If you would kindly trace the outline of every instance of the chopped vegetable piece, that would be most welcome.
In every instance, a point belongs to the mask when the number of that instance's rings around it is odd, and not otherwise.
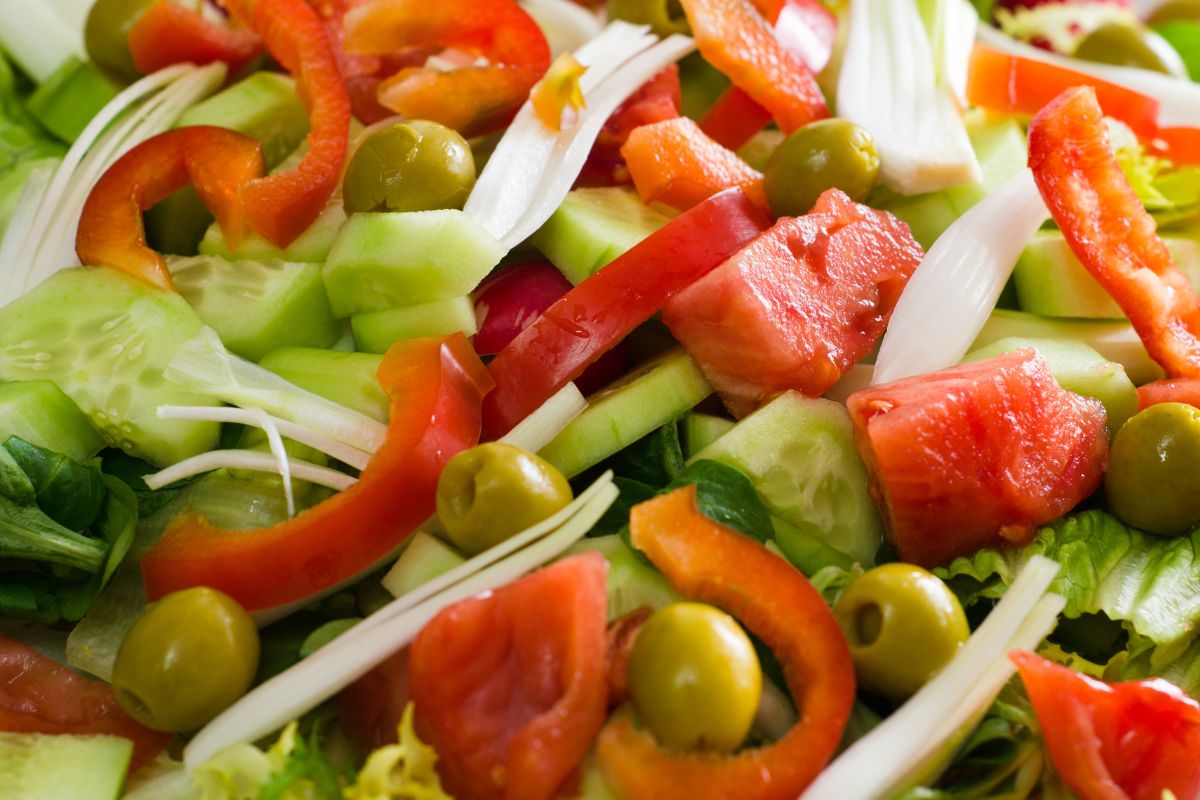
[[[1186,403],[1200,408],[1200,378],[1183,378],[1160,380],[1137,387],[1139,410],[1143,410],[1151,405],[1169,402]]]
[[[611,114],[600,132],[584,166],[578,184],[587,187],[609,186],[628,183],[629,178],[620,151],[632,132],[637,128],[678,117],[682,101],[678,66],[672,63],[644,84]]]
[[[255,33],[241,28],[211,22],[197,10],[168,0],[157,0],[137,18],[129,31],[129,47],[138,70],[145,75],[174,64],[191,63],[201,65],[219,61],[225,62],[232,72],[237,72],[262,51],[262,41]]]
[[[755,541],[709,519],[697,508],[694,484],[634,507],[631,514],[632,540],[686,597],[723,608],[762,640],[780,662],[801,718],[777,743],[725,757],[664,751],[649,733],[635,728],[628,717],[617,716],[601,732],[597,747],[598,761],[608,780],[621,798],[670,800],[717,796],[793,800],[817,775],[835,752],[853,704],[855,687],[850,652],[837,623],[818,592],[799,571]]]
[[[577,110],[584,108],[585,101],[579,80],[587,68],[582,65],[569,53],[563,53],[553,63],[543,79],[532,89],[530,96],[530,101],[539,118],[548,129],[557,132],[562,131],[562,119],[567,107]]]
[[[354,486],[279,525],[252,534],[219,530],[195,513],[175,519],[141,564],[150,599],[190,586],[205,585],[224,591],[252,612],[302,599],[368,569],[410,534],[434,510],[436,483],[442,467],[454,454],[476,444],[479,428],[478,404],[492,382],[464,336],[457,334],[443,338],[397,342],[385,357],[378,375],[392,402],[388,435]]]

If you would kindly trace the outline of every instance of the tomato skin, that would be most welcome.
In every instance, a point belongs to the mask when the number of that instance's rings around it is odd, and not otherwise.
[[[1137,391],[1139,403],[1139,410],[1143,410],[1152,405],[1170,402],[1178,402],[1200,407],[1200,378],[1181,378],[1160,380],[1138,387]]]
[[[262,41],[252,31],[210,22],[197,11],[165,0],[159,0],[138,18],[129,31],[129,46],[138,70],[146,75],[171,65],[188,62],[200,65],[221,61],[228,64],[231,72],[239,71],[262,51]]]
[[[477,799],[549,800],[572,774],[604,721],[607,689],[604,672],[607,562],[595,552],[567,558],[495,591],[451,606],[432,620],[412,643],[409,670],[417,731],[439,754],[438,768],[447,789],[453,796]]]
[[[1039,721],[1050,758],[1062,779],[1084,800],[1161,800],[1167,790],[1179,798],[1200,796],[1200,762],[1195,758],[1200,749],[1200,705],[1173,685],[1160,679],[1107,684],[1027,652],[1015,650],[1009,657],[1016,664]]]
[[[100,734],[123,737],[134,741],[134,750],[130,769],[131,773],[152,760],[166,747],[172,735],[149,730],[127,716],[117,703],[108,684],[83,678],[72,670],[39,653],[29,646],[0,634],[0,731],[22,733],[67,734]]]
[[[614,111],[599,134],[575,186],[587,187],[620,185],[629,183],[628,172],[620,151],[633,131],[642,126],[677,118],[682,104],[682,99],[678,65],[671,64],[648,81]]]

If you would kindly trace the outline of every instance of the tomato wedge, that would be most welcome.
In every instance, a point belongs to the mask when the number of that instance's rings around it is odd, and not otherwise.
[[[1139,410],[1143,410],[1152,405],[1169,402],[1178,402],[1200,407],[1200,378],[1164,379],[1137,387]]]
[[[166,0],[156,0],[135,22],[130,29],[128,40],[135,64],[141,73],[148,74],[171,65],[182,63],[206,64],[220,61],[228,64],[231,72],[237,72],[263,51],[263,44],[260,38],[250,30],[210,22],[197,10]]]
[[[608,186],[629,183],[629,177],[620,150],[634,130],[642,126],[677,118],[682,104],[678,65],[671,64],[648,81],[614,111],[606,122],[595,142],[576,186]]]
[[[768,215],[748,199],[740,189],[732,189],[712,197],[675,219],[565,294],[496,356],[488,368],[497,386],[484,402],[484,438],[502,436],[659,310],[671,296],[723,262],[771,224]]]
[[[1088,86],[1065,91],[1035,116],[1029,130],[1029,162],[1045,203],[1077,258],[1114,299],[1128,317],[1151,355],[1171,376],[1200,377],[1200,300],[1157,233],[1155,222],[1136,195],[1114,156],[1095,91]]]
[[[452,456],[478,442],[481,398],[492,386],[492,380],[462,333],[442,338],[403,341],[393,346],[385,356],[377,376],[392,405],[386,439],[352,487],[272,528],[249,531],[220,531],[199,515],[188,514],[175,519],[141,562],[148,596],[153,599],[189,586],[209,586],[227,593],[253,612],[298,601],[360,573],[388,554],[434,512],[436,484],[443,466]]]
[[[784,737],[772,745],[744,750],[729,757],[663,751],[648,732],[635,728],[627,716],[616,716],[602,730],[597,746],[598,761],[616,795],[627,800],[686,800],[743,797],[759,800],[794,800],[830,760],[839,743],[855,697],[854,671],[846,641],[826,603],[802,573],[752,539],[712,521],[697,508],[694,484],[633,507],[630,522],[633,545],[642,550],[684,596],[724,608],[761,639],[780,661],[800,718]]]
[[[85,679],[70,669],[39,653],[31,647],[0,634],[0,731],[20,733],[69,734],[102,734],[130,739],[134,745],[130,772],[151,761],[165,748],[172,736],[145,728],[124,713],[115,701],[109,684]]]
[[[603,723],[606,709],[605,656],[606,583],[607,561],[595,552],[570,557],[491,593],[462,602],[443,611],[422,630],[411,647],[409,670],[417,732],[438,751],[438,771],[451,795],[474,799],[549,800],[572,774]]]
[[[1084,800],[1162,800],[1170,791],[1176,799],[1200,797],[1200,717],[1200,706],[1176,687],[1162,679],[1107,684],[1030,653],[1016,650],[1009,656],[1017,666],[1041,727],[1044,741],[1055,768],[1066,784]]]
[[[213,212],[228,240],[237,243],[246,232],[246,219],[240,193],[241,187],[264,172],[262,149],[257,139],[223,128],[210,126],[184,127],[155,136],[129,151],[105,172],[86,200],[77,230],[76,250],[82,264],[112,266],[168,290],[175,290],[168,269],[161,256],[147,245],[141,213],[190,183],[194,185],[205,206]]]

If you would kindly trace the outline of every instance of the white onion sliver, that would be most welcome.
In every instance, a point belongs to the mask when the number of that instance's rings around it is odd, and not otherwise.
[[[946,368],[960,361],[983,328],[1023,248],[1049,215],[1030,171],[1026,169],[968,211],[940,236],[917,268],[897,303],[876,359],[873,383],[880,384]]]
[[[520,0],[520,4],[538,24],[545,34],[554,54],[577,50],[589,40],[597,36],[603,28],[603,24],[599,16],[570,0]]]
[[[50,168],[37,168],[30,173],[19,197],[15,211],[0,247],[0,306],[7,305],[23,293],[25,275],[20,269],[21,262],[16,255],[22,247],[52,180],[53,172]]]
[[[544,402],[540,407],[519,423],[499,440],[504,443],[513,445],[534,453],[539,452],[572,421],[587,408],[587,401],[574,383],[570,382]]]
[[[278,473],[278,463],[274,455],[255,450],[237,450],[232,449],[210,451],[177,463],[161,471],[144,477],[144,481],[149,488],[156,490],[175,482],[192,476],[217,469],[239,469]],[[296,478],[342,491],[355,484],[357,479],[335,470],[299,460],[290,459],[291,472]]]

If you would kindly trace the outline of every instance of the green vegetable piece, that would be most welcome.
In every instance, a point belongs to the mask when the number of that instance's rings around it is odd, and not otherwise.
[[[714,460],[701,459],[689,462],[684,471],[663,490],[667,492],[693,483],[697,488],[697,504],[702,512],[711,519],[763,542],[770,540],[774,534],[772,519],[750,479],[736,468]]]
[[[268,168],[274,168],[303,143],[309,129],[308,115],[296,91],[294,79],[279,72],[259,71],[187,109],[175,126],[219,125],[254,137],[262,142],[264,159]]]
[[[37,507],[19,505],[4,497],[0,497],[0,558],[14,559],[66,566],[96,574],[102,569],[108,548],[104,541],[71,531],[53,520]]]
[[[572,547],[569,553],[600,552],[608,562],[607,587],[608,598],[607,617],[610,622],[641,608],[659,609],[683,599],[662,574],[655,569],[644,556],[634,550],[618,534],[586,538]]]
[[[438,539],[423,531],[417,531],[405,547],[399,558],[384,577],[382,583],[385,589],[394,597],[401,597],[462,563],[466,560],[462,554]]]
[[[133,741],[117,736],[1,732],[0,737],[0,796],[17,799],[52,798],[56,800],[116,800],[120,797],[133,752]]]
[[[607,0],[607,19],[620,19],[631,23],[650,25],[654,33],[663,38],[672,34],[690,34],[690,25],[678,0]]]
[[[259,660],[259,636],[252,619],[230,596],[204,586],[174,592],[150,606],[129,631],[121,645],[114,668],[112,684],[117,701],[130,716],[152,729],[170,732],[194,732],[242,696],[251,685]]]
[[[359,212],[411,212],[462,208],[476,180],[475,162],[471,148],[463,137],[453,130],[435,122],[410,120],[375,132],[359,145],[347,169],[343,183],[343,201],[347,214]]]
[[[685,460],[677,422],[673,420],[613,455],[604,465],[607,469],[611,469],[615,475],[627,481],[636,482],[653,489],[664,487],[678,478],[685,470]]]
[[[1157,6],[1147,19],[1148,25],[1157,26],[1167,23],[1179,21],[1195,21],[1200,22],[1200,0],[1167,0]]]
[[[300,658],[306,658],[338,637],[349,630],[362,620],[358,618],[344,618],[330,621],[322,625],[312,632],[302,643],[299,650]]]
[[[630,653],[628,669],[629,691],[639,716],[663,745],[675,749],[731,753],[739,747],[749,732],[762,694],[762,673],[752,641],[732,617],[709,605],[686,602],[673,604],[655,612],[638,633]]]
[[[451,542],[467,555],[476,555],[555,514],[572,501],[571,487],[559,471],[544,459],[514,446],[496,442],[489,442],[459,453],[447,463],[439,478],[436,496],[437,512]]]
[[[289,347],[270,352],[259,364],[302,388],[384,422],[388,421],[390,404],[376,377],[382,359],[380,355],[308,348]]]
[[[0,447],[0,496],[6,497],[19,505],[27,506],[36,505],[36,493],[32,483],[29,478],[5,448]]]
[[[1163,42],[1152,33],[1138,25],[1121,22],[1109,22],[1093,30],[1080,41],[1072,55],[1077,59],[1118,66],[1139,68],[1169,74],[1175,74],[1172,62],[1178,62],[1178,56],[1167,46],[1173,58],[1169,58],[1163,51]]]
[[[95,427],[74,401],[52,382],[45,380],[31,380],[0,383],[0,441],[10,436],[17,436],[33,444],[65,455],[73,460],[82,462],[92,457],[104,447],[104,442]]]
[[[278,248],[255,233],[245,236],[236,249],[230,248],[218,224],[210,225],[198,247],[199,254],[217,256],[231,260],[274,260],[303,263],[322,263],[328,258],[339,231],[346,221],[346,215],[340,203],[332,203],[326,208],[312,225],[286,248]]]
[[[32,444],[15,435],[4,441],[3,447],[29,478],[35,490],[38,506],[56,522],[71,530],[84,531],[97,519],[107,496],[107,489],[97,468],[80,464],[63,455]]]
[[[771,156],[764,173],[764,183],[768,201],[775,216],[798,216],[808,213],[823,192],[831,188],[839,188],[857,202],[864,200],[874,187],[879,176],[880,162],[872,137],[866,130],[848,120],[833,118],[810,123],[787,137]]]
[[[370,353],[385,353],[390,346],[398,341],[415,338],[444,336],[459,331],[472,337],[478,330],[473,301],[469,296],[447,299],[379,311],[357,314],[351,317],[351,325],[358,350]]]
[[[685,453],[690,458],[714,442],[733,428],[736,423],[726,418],[713,415],[698,413],[691,413],[683,420],[683,437]]]
[[[0,118],[0,241],[5,235],[12,217],[16,210],[23,189],[34,169],[55,169],[59,162],[57,145],[42,143],[39,147],[39,151],[50,155],[17,161],[3,150],[3,140],[13,130]]]
[[[42,126],[64,142],[73,143],[97,112],[118,94],[119,88],[97,70],[93,63],[70,57],[47,80],[40,84],[27,101],[27,108]]]
[[[342,317],[360,313],[460,297],[473,290],[503,257],[505,249],[496,239],[465,213],[455,210],[354,214],[340,230],[324,269],[326,287],[335,316]]]
[[[771,520],[774,530],[774,542],[786,559],[800,570],[810,577],[826,567],[833,567],[843,570],[850,570],[854,564],[854,560],[840,551],[832,547],[819,537],[805,532],[799,528],[773,516]]]
[[[1196,17],[1187,20],[1169,21],[1155,25],[1154,31],[1163,38],[1181,57],[1192,81],[1200,81],[1200,8],[1198,8]]]
[[[860,686],[895,700],[902,700],[913,694],[932,678],[954,657],[971,634],[960,602],[943,581],[920,567],[898,562],[871,569],[853,581],[842,594],[833,612],[847,638]]]
[[[1151,406],[1130,419],[1117,434],[1112,445],[1105,481],[1106,494],[1111,508],[1118,518],[1132,526],[1160,535],[1178,535],[1200,525],[1200,434],[1200,409],[1181,403],[1163,403]]]
[[[128,42],[129,32],[141,14],[154,0],[97,0],[92,5],[86,21],[84,32],[84,43],[90,60],[121,84],[130,83],[141,76],[137,69]]]

